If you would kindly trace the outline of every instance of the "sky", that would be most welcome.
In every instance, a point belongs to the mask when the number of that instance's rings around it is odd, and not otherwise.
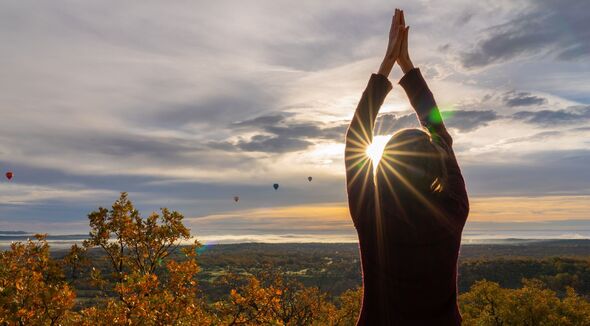
[[[590,236],[590,60],[590,2],[581,0],[481,1],[234,1],[43,1],[11,0],[0,3],[0,171],[14,171],[13,181],[0,181],[0,229],[62,234],[88,232],[87,214],[101,206],[109,206],[125,190],[145,216],[163,206],[183,213],[193,235],[205,240],[334,241],[356,239],[347,209],[343,159],[344,132],[371,73],[376,72],[385,51],[391,17],[396,6],[403,9],[410,29],[409,51],[415,66],[420,68],[446,118],[470,196],[471,208],[468,230],[511,230],[560,230],[572,236]],[[403,75],[396,65],[390,79],[394,85],[378,117],[379,135],[386,136],[401,128],[417,126],[417,121],[398,81]]]

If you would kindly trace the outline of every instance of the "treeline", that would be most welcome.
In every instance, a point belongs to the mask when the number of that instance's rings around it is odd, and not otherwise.
[[[183,217],[180,213],[166,209],[143,219],[124,192],[110,209],[100,208],[89,215],[91,231],[89,240],[82,246],[73,246],[68,254],[58,259],[50,255],[49,246],[43,235],[24,243],[13,243],[9,249],[0,253],[0,325],[354,325],[359,312],[362,289],[357,287],[333,296],[318,287],[302,284],[296,276],[277,272],[273,268],[261,269],[256,273],[240,272],[219,273],[211,282],[228,291],[214,300],[201,291],[198,275],[201,271],[197,259],[201,247],[198,242],[180,248],[180,242],[190,239],[190,232],[182,222]],[[465,293],[459,297],[465,325],[590,325],[590,303],[568,286],[563,296],[548,288],[541,279],[525,280],[521,289],[507,289],[494,282],[478,281]],[[76,294],[82,290],[93,291],[94,297],[86,302],[79,302]]]
[[[257,244],[216,245],[202,250],[199,259],[202,270],[199,274],[202,288],[211,296],[215,297],[227,293],[227,289],[222,289],[212,281],[221,273],[230,272],[255,274],[262,270],[275,269],[298,280],[308,286],[316,286],[332,295],[337,296],[347,290],[361,285],[361,272],[359,258],[358,244]],[[462,247],[459,263],[459,293],[467,292],[477,281],[484,279],[498,283],[503,287],[515,289],[523,286],[522,280],[535,278],[543,281],[549,289],[556,291],[561,296],[565,295],[567,287],[572,287],[582,296],[590,297],[590,246],[586,241],[580,242],[575,240],[565,241],[555,242],[534,242],[516,245],[503,244],[493,245],[467,245]],[[573,248],[585,248],[585,255],[569,256]],[[536,253],[542,249],[560,257],[542,257]],[[510,251],[511,256],[499,257],[494,253]],[[533,257],[525,256],[532,253]]]
[[[523,285],[522,280],[535,278],[543,282],[547,288],[557,292],[561,296],[565,295],[569,287],[574,288],[580,295],[590,296],[590,259],[552,257],[541,259],[520,258],[502,259],[471,259],[461,261],[459,269],[459,288],[460,292],[468,291],[477,281],[484,279],[499,283],[502,287],[513,288],[518,288]]]

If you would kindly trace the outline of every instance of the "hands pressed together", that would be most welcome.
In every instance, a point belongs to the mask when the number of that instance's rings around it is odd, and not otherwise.
[[[389,41],[385,56],[379,69],[378,74],[388,77],[396,61],[399,64],[404,74],[414,68],[409,56],[408,49],[408,38],[409,26],[405,27],[405,20],[403,10],[395,9],[389,34]]]

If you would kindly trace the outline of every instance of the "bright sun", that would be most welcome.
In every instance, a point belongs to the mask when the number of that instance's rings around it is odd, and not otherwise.
[[[366,152],[367,156],[369,156],[375,164],[380,161],[382,155],[385,147],[391,136],[375,136],[372,143],[367,147]]]

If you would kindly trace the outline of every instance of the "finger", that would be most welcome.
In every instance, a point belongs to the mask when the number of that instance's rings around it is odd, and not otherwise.
[[[401,17],[400,19],[400,23],[403,27],[405,24],[405,19],[403,10],[402,9],[400,15]]]
[[[407,54],[408,50],[408,35],[409,27],[406,27],[403,33],[404,34],[403,39],[402,48],[401,48],[402,53]]]
[[[398,29],[398,41],[401,45],[402,40],[403,41],[405,34],[405,27],[403,26],[399,26]]]
[[[390,30],[390,33],[394,32],[397,25],[398,13],[398,9],[396,8],[393,16],[392,19]]]
[[[401,42],[403,34],[403,28],[400,26],[396,26],[395,30],[390,39],[390,40],[387,51],[387,56],[391,59],[396,60],[399,55],[401,47]]]
[[[395,41],[393,45],[393,50],[394,48],[397,52],[401,48],[402,40],[403,42],[404,29],[402,26],[398,26],[396,33],[396,36]]]

